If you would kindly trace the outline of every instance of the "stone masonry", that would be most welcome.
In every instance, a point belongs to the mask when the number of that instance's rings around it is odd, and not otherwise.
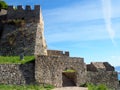
[[[35,65],[34,62],[33,63],[29,63],[22,65],[24,64],[0,64],[0,84],[12,84],[21,85],[30,84],[34,84],[35,80],[35,75],[34,70],[35,72],[34,68],[35,70],[34,65]]]
[[[83,85],[87,83],[100,84],[104,84],[111,88],[115,89],[113,90],[118,90],[119,84],[117,76],[117,71],[116,73],[113,66],[112,66],[107,62],[93,62],[90,64],[86,65],[84,61],[84,58],[76,57],[70,57],[68,51],[65,52],[57,50],[47,50],[47,47],[46,42],[44,36],[44,23],[41,10],[39,5],[35,5],[34,9],[32,10],[30,6],[26,6],[24,10],[20,4],[16,9],[12,8],[14,7],[9,5],[8,10],[0,10],[0,56],[18,56],[22,54],[27,55],[35,55],[35,62],[31,62],[24,64],[0,64],[0,84],[15,84],[19,85],[32,84],[49,84],[53,85],[57,87],[68,86],[79,86]],[[72,71],[73,72],[68,72],[68,71]]]
[[[64,70],[68,69],[72,69],[76,71],[76,83],[75,81],[76,86],[80,86],[82,84],[86,82],[86,66],[84,62],[83,58],[73,58],[68,57],[64,56],[66,57],[54,56],[38,56],[36,60],[35,61],[35,77],[37,82],[40,83],[44,83],[51,84],[57,87],[62,87],[62,82],[63,84],[62,78],[62,74]]]
[[[27,55],[47,55],[47,48],[46,43],[44,37],[44,22],[42,16],[41,10],[39,5],[36,5],[34,10],[31,9],[30,6],[26,6],[26,10],[22,9],[22,6],[18,6],[16,10],[12,7],[14,6],[9,6],[6,14],[2,14],[7,18],[5,20],[1,20],[0,25],[1,29],[0,27],[0,55],[10,55],[8,56],[14,55],[18,55],[22,54]]]
[[[113,66],[112,66],[107,62],[92,62],[92,63],[87,65],[87,82],[92,83],[96,85],[103,84],[113,89],[114,90],[114,89],[117,90],[119,84],[118,80],[118,76],[117,71],[116,73]]]

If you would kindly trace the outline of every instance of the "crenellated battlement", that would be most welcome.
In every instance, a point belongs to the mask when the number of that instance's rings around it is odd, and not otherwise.
[[[23,5],[19,5],[16,7],[12,6],[8,6],[8,11],[20,11],[18,10],[22,11],[21,10],[27,11],[31,10],[32,11],[39,11],[40,9],[40,5],[35,5],[33,10],[30,5],[26,5],[24,10],[22,6]]]
[[[13,19],[11,20],[16,19],[23,19],[27,22],[39,22],[40,18],[40,5],[35,5],[33,10],[30,5],[26,5],[24,10],[22,6],[23,5],[19,5],[16,7],[12,6],[8,6],[7,16],[7,20],[9,20]]]
[[[64,51],[54,50],[47,50],[47,55],[50,56],[68,56],[69,58],[69,52],[68,51],[62,52]]]
[[[5,14],[3,13],[0,16],[0,49],[0,55],[18,55],[22,55],[20,54],[24,53],[24,55],[47,55],[47,49],[46,44],[43,33],[44,31],[44,22],[42,17],[42,13],[40,9],[40,5],[35,5],[33,10],[33,8],[31,6],[27,5],[26,6],[24,9],[21,4],[16,7],[12,6],[8,6],[8,9]],[[3,14],[5,18],[4,20],[3,18]],[[3,12],[3,10],[1,11]]]

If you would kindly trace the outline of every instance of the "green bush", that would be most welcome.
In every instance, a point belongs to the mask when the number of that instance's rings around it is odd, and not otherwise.
[[[102,84],[98,85],[88,84],[88,90],[108,90],[108,88],[104,85]]]
[[[80,87],[87,87],[89,85],[86,83],[82,84],[81,83]]]
[[[1,0],[0,1],[0,9],[7,9],[8,7],[7,3],[5,1]]]

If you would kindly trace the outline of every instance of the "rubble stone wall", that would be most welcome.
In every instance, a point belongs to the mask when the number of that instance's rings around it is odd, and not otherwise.
[[[34,65],[35,67],[34,63],[29,63],[25,64],[0,64],[0,84],[12,84],[21,85],[30,84],[34,84],[35,80],[34,69]]]
[[[82,84],[86,82],[86,66],[84,62],[83,58],[74,58],[68,57],[52,56],[38,56],[36,60],[35,61],[35,78],[38,83],[44,83],[51,84],[57,87],[62,87],[62,82],[63,84],[62,77],[62,72],[66,69],[74,69],[76,72],[76,82],[77,80],[76,84],[77,86],[81,86],[79,85]]]
[[[16,26],[10,25],[8,25],[8,24],[4,26],[4,30],[2,34],[2,36],[0,42],[0,55],[8,55],[10,56],[17,55],[19,56],[20,54],[29,55],[34,55],[35,49],[35,40],[36,36],[37,24],[29,23],[30,24],[26,24],[25,27],[20,28],[16,28]]]
[[[0,29],[0,55],[5,55],[9,56],[25,54],[23,55],[47,55],[47,47],[46,42],[44,36],[44,23],[41,10],[39,5],[37,5],[33,11],[30,6],[26,6],[26,9],[24,10],[23,11],[22,6],[18,6],[16,10],[11,6],[8,7],[8,10],[6,14],[6,20],[4,20],[1,22]]]
[[[119,84],[118,79],[118,78],[117,74],[118,76],[117,72],[113,71],[105,71],[101,72],[103,71],[99,72],[95,72],[87,71],[87,81],[88,83],[92,83],[96,85],[103,84],[114,90],[114,89],[117,90]]]
[[[114,89],[117,90],[119,84],[118,79],[118,74],[119,73],[115,72],[113,65],[112,67],[108,62],[92,62],[92,63],[87,65],[87,82],[92,83],[96,85],[100,84],[104,84],[109,87]]]

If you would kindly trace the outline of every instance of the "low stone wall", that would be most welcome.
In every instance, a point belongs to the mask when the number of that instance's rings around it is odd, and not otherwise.
[[[97,72],[100,71],[115,71],[114,67],[107,62],[91,62],[91,64],[87,64],[87,71]]]
[[[62,52],[64,51],[54,50],[47,50],[47,55],[50,56],[69,56],[69,52],[68,51]]]
[[[0,84],[14,84],[18,85],[31,84],[35,82],[34,73],[34,63],[28,63],[23,65],[21,64],[0,64]]]
[[[42,83],[52,84],[53,85],[57,87],[62,87],[62,82],[63,84],[62,77],[62,72],[67,69],[72,69],[76,71],[76,82],[77,80],[76,84],[77,86],[81,86],[79,85],[82,84],[86,82],[86,66],[84,62],[83,58],[74,58],[68,57],[52,56],[38,56],[36,60],[35,61],[35,77],[37,82],[41,84]]]
[[[87,74],[87,82],[95,84],[95,85],[104,84],[109,87],[114,89],[117,90],[119,84],[117,76],[117,72],[113,71],[106,71],[94,72],[88,71]]]

